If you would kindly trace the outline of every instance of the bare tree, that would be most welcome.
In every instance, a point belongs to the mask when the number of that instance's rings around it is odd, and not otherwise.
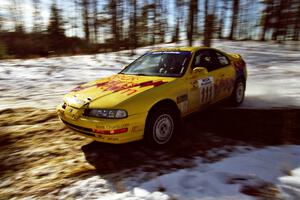
[[[24,24],[22,11],[21,7],[22,3],[22,0],[10,0],[10,15],[11,19],[14,24],[14,30],[17,32],[23,32],[24,30]]]
[[[141,8],[141,16],[139,22],[140,20],[140,27],[139,31],[138,31],[141,36],[139,39],[143,44],[143,45],[148,44],[150,43],[149,32],[150,28],[149,27],[149,23],[150,19],[149,17],[151,9],[151,5],[150,3],[149,5],[147,0],[144,0],[144,4]]]
[[[152,34],[151,43],[154,44],[156,43],[156,40],[157,30],[156,30],[158,18],[157,20],[157,7],[155,3],[155,2],[150,5],[151,9],[151,18],[150,20],[152,24],[151,30],[152,28],[151,36]]]
[[[274,24],[274,29],[272,37],[273,40],[282,41],[280,40],[283,39],[278,37],[282,36],[286,35],[287,23],[287,14],[289,14],[285,11],[288,11],[287,7],[289,3],[289,0],[280,0],[278,4],[276,5],[274,19],[275,23]]]
[[[0,16],[0,31],[2,31],[3,25],[3,21],[4,21],[2,16]]]
[[[197,17],[198,7],[198,0],[190,0],[189,5],[189,16],[187,26],[187,33],[189,47],[193,45],[193,38],[195,30],[195,18]]]
[[[239,0],[234,0],[232,1],[233,3],[232,8],[232,12],[231,27],[229,38],[231,40],[235,39],[235,34],[237,26],[238,17],[239,9]]]
[[[57,8],[57,5],[55,1],[54,1],[51,6],[51,10],[49,24],[47,28],[47,31],[50,36],[54,38],[65,37],[65,31],[63,27],[64,25],[63,19],[61,15],[61,10]]]
[[[167,9],[164,5],[161,0],[158,0],[157,5],[157,14],[159,19],[158,22],[158,29],[159,43],[164,43],[165,41],[165,37],[167,26],[167,21],[166,17],[167,13]]]
[[[111,32],[113,41],[113,48],[115,51],[119,49],[119,41],[120,37],[118,23],[118,18],[117,20],[118,15],[117,0],[110,0],[109,5],[109,13],[111,16]]]
[[[294,26],[293,39],[293,40],[298,41],[299,41],[300,27],[300,1],[297,1],[297,8],[295,16]]]
[[[89,14],[89,7],[90,1],[88,0],[82,0],[81,3],[82,7],[82,11],[83,25],[85,39],[88,44],[90,41],[90,31]]]
[[[222,0],[222,5],[219,18],[218,31],[218,38],[221,39],[223,38],[224,23],[226,18],[226,15],[228,7],[228,0]]]
[[[94,38],[94,43],[97,43],[98,41],[98,20],[99,22],[98,17],[98,0],[93,0],[93,22]]]
[[[4,20],[3,14],[2,16],[0,12],[0,33],[3,29],[3,27],[5,19]],[[1,8],[1,7],[0,6],[0,8]]]
[[[184,0],[175,0],[175,7],[176,19],[176,23],[174,29],[174,34],[172,40],[173,42],[177,42],[179,41],[180,29],[181,22],[183,15],[182,17],[182,13],[183,9],[182,9],[184,4]]]
[[[43,28],[42,22],[41,9],[41,4],[40,0],[32,0],[33,10],[33,26],[32,31],[35,32],[41,32]]]
[[[125,0],[118,0],[117,3],[117,28],[118,26],[120,41],[121,39],[123,46],[124,44],[124,36],[125,36],[124,32],[125,26],[124,27],[124,22],[125,12],[124,14],[125,8],[124,9],[125,5]]]
[[[138,42],[137,31],[137,0],[130,0],[131,9],[130,24],[130,44],[132,56],[134,53],[134,49],[137,48]]]
[[[265,7],[262,13],[261,19],[262,31],[260,36],[260,40],[262,41],[265,41],[266,35],[267,30],[270,28],[271,18],[273,6],[274,1],[272,0],[265,0],[261,2],[263,3]]]
[[[80,16],[78,16],[78,13],[81,12],[81,0],[69,0],[69,1],[71,5],[69,9],[69,14],[68,12],[69,18],[68,16],[71,32],[72,32],[72,36],[78,36],[79,34],[78,35],[79,22],[82,17],[82,15]]]
[[[216,7],[215,8],[216,3],[215,5],[214,3],[214,7],[212,11],[210,11],[209,4],[209,0],[205,0],[205,17],[204,30],[204,34],[203,45],[206,46],[210,47],[211,45],[211,41],[213,36],[214,30],[214,15]]]

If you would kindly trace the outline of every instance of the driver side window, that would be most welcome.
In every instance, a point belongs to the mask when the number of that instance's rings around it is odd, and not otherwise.
[[[195,56],[193,68],[198,67],[203,67],[210,71],[214,70],[216,65],[215,59],[212,53],[208,50],[204,50],[197,52]]]
[[[212,49],[208,49],[210,50],[201,50],[198,52],[196,54],[194,63],[193,68],[198,67],[202,67],[206,68],[208,72],[224,67],[230,64],[229,59],[224,55],[223,54]]]

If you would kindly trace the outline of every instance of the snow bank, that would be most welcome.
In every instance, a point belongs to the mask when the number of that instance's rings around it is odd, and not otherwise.
[[[225,41],[223,42],[216,42],[215,46],[226,51],[241,54],[247,63],[248,71],[248,79],[245,102],[242,107],[289,107],[300,106],[300,51],[286,46],[262,42],[253,42],[249,41],[245,42],[237,42]]]
[[[126,65],[150,49],[154,48],[172,46],[185,46],[185,41],[178,44],[167,44],[157,45],[153,47],[145,47],[137,49],[135,56],[130,56],[130,52],[126,51],[93,55],[87,55],[51,58],[45,58],[22,60],[19,59],[0,61],[0,108],[30,106],[48,108],[53,108],[60,103],[63,95],[79,84],[117,73]],[[228,52],[239,53],[244,57],[248,65],[249,78],[247,86],[246,97],[243,107],[287,107],[300,106],[300,52],[277,45],[267,43],[253,42],[214,41],[214,46]]]
[[[220,199],[252,199],[254,197],[241,193],[241,189],[245,186],[250,186],[259,187],[263,183],[275,184],[273,186],[278,188],[278,194],[273,194],[286,199],[299,199],[300,179],[300,146],[292,145],[286,145],[288,146],[270,147],[260,149],[250,150],[245,153],[238,150],[232,153],[229,157],[214,163],[204,163],[201,158],[196,158],[197,165],[194,167],[180,170],[159,176],[143,183],[138,186],[123,192],[116,192],[116,188],[110,186],[110,191],[103,193],[103,188],[99,187],[99,184],[103,183],[104,179],[98,176],[82,180],[62,190],[60,194],[63,199],[69,196],[75,197],[75,199],[122,200],[149,199],[157,200],[168,199],[183,199],[190,200],[195,199],[199,200]],[[123,181],[122,185],[126,188],[130,188],[130,182]]]

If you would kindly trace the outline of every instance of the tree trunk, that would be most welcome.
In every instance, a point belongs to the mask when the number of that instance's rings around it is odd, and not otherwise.
[[[117,15],[118,17],[117,8],[117,0],[111,0],[110,5],[111,17],[112,15],[111,22],[111,31],[113,38],[113,50],[116,51],[119,49],[119,37],[118,22]]]
[[[285,16],[282,16],[282,11],[284,7],[284,1],[286,0],[280,0],[280,1],[279,5],[277,5],[275,17],[276,17],[275,20],[276,20],[275,22],[274,31],[272,37],[272,39],[280,42],[279,40],[279,36],[282,35],[283,23],[283,19],[281,18]]]
[[[189,17],[187,25],[188,25],[187,30],[188,42],[189,46],[192,46],[193,44],[194,26],[195,25],[194,22],[195,17],[197,14],[197,9],[198,11],[197,4],[198,0],[190,0],[189,7]]]
[[[300,24],[300,2],[298,2],[298,6],[297,13],[294,24],[293,40],[295,41],[299,41],[300,26],[299,22]]]
[[[159,0],[159,11],[160,15],[159,26],[158,34],[159,32],[159,40],[160,38],[159,42],[162,43],[166,42],[165,41],[165,37],[167,25],[167,18],[166,20],[167,11],[166,7],[164,5],[161,0]]]
[[[9,8],[10,10],[11,19],[14,25],[14,31],[16,32],[23,33],[24,31],[24,24],[22,11],[21,6],[23,3],[23,1],[21,0],[10,0],[11,3]]]
[[[221,39],[223,38],[223,34],[224,20],[226,17],[227,5],[228,1],[227,0],[223,0],[223,4],[221,14],[219,23],[218,38]]]
[[[82,0],[82,9],[83,19],[83,23],[85,38],[86,42],[89,43],[90,41],[90,33],[89,16],[89,9],[88,11],[89,5],[89,0]]]
[[[33,26],[32,31],[36,33],[39,32],[41,32],[43,28],[42,25],[41,9],[40,4],[40,0],[32,0],[33,10]]]
[[[146,45],[150,43],[149,34],[149,26],[148,28],[149,22],[149,5],[147,0],[144,0],[144,6],[142,7],[141,20],[140,18],[141,24],[141,28],[139,32],[143,37],[141,37],[141,41],[142,45]]]
[[[177,20],[175,25],[175,29],[173,37],[172,42],[178,42],[179,40],[179,29],[180,23],[179,25],[180,21],[179,23],[179,18],[177,15]]]
[[[157,25],[157,6],[155,3],[153,6],[153,12],[152,25],[153,23],[152,28],[152,44],[155,44],[156,42],[156,37],[157,31],[156,33]]]
[[[138,44],[137,31],[137,0],[131,0],[132,14],[130,22],[130,40],[131,54],[133,55],[135,54],[134,49],[136,49]]]
[[[205,19],[204,30],[204,34],[203,45],[209,47],[211,46],[211,40],[213,35],[214,29],[213,31],[214,19],[214,14],[209,13],[209,0],[205,0]]]
[[[237,24],[238,19],[239,7],[239,0],[233,0],[232,13],[232,20],[230,33],[229,38],[231,40],[235,39],[235,35]]]
[[[98,41],[98,2],[97,0],[93,0],[93,9],[94,7],[93,14],[93,22],[94,38],[94,43],[97,43]]]
[[[265,41],[266,33],[267,31],[270,27],[270,20],[272,13],[273,5],[273,1],[271,0],[267,0],[264,2],[266,7],[262,14],[261,19],[262,33],[261,31],[260,39],[261,41]]]

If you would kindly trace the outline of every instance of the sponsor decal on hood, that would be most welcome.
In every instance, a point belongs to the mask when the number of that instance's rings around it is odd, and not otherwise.
[[[82,85],[77,87],[72,90],[72,92],[75,92],[83,90],[94,87],[98,88],[104,91],[119,92],[125,93],[128,95],[134,94],[137,90],[133,88],[137,87],[141,87],[139,88],[150,86],[156,87],[166,83],[169,83],[167,82],[162,80],[158,80],[152,81],[154,80],[149,80],[141,82],[137,82],[140,80],[138,77],[127,76],[121,75],[115,75],[110,78],[105,80],[102,82],[97,83],[89,85]]]

